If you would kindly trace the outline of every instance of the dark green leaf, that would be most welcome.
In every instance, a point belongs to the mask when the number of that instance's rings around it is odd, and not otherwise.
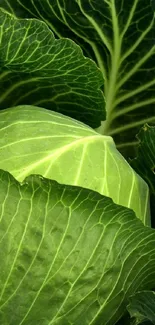
[[[105,117],[103,92],[100,89],[103,84],[102,74],[97,67],[91,60],[84,57],[80,48],[73,41],[66,39],[56,40],[50,30],[45,23],[35,19],[20,20],[11,15],[6,14],[4,11],[0,10],[0,81],[1,94],[0,95],[0,105],[1,109],[21,104],[27,104],[41,106],[68,115],[84,122],[93,127],[99,126],[101,119]]]
[[[152,291],[141,291],[143,292],[138,292],[129,298],[129,304],[127,307],[131,317],[134,318],[134,325],[143,324],[150,324],[150,322],[155,325],[155,293]]]
[[[152,224],[154,228],[155,226],[155,127],[151,127],[147,125],[145,125],[141,130],[138,135],[137,138],[139,142],[138,153],[137,158],[133,159],[130,163],[131,165],[137,172],[148,184],[150,188],[151,203],[152,219]]]
[[[152,4],[153,0],[130,0],[126,1],[118,0],[65,0],[22,0],[18,1],[10,0],[6,1],[2,0],[0,4],[8,10],[13,11],[15,15],[22,17],[38,17],[46,22],[58,37],[64,36],[70,37],[80,43],[86,54],[96,59],[97,64],[102,70],[105,81],[105,85],[104,89],[106,102],[107,120],[103,125],[103,132],[114,137],[119,149],[127,156],[132,153],[133,146],[137,147],[137,141],[135,141],[135,136],[140,127],[147,123],[155,123],[155,19]]]

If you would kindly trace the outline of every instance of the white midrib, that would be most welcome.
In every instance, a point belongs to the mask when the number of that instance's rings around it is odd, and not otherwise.
[[[112,112],[114,109],[114,100],[116,96],[116,88],[118,73],[120,66],[121,60],[120,62],[121,50],[121,40],[117,15],[115,4],[116,3],[112,2],[111,5],[112,22],[113,30],[113,37],[114,45],[113,52],[111,56],[111,70],[109,76],[108,93],[107,91],[106,98],[106,110],[107,116],[106,120],[104,124],[103,133],[107,134],[108,129],[111,122],[111,116]]]

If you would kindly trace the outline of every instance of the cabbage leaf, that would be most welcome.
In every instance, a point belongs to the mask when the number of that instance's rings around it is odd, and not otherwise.
[[[42,108],[30,106],[17,106],[0,112],[0,168],[9,171],[17,180],[23,181],[27,175],[35,174],[39,174],[50,179],[53,179],[63,184],[76,185],[96,191],[112,198],[114,202],[133,209],[138,217],[146,224],[150,224],[149,197],[149,190],[147,185],[139,175],[134,172],[134,171],[123,157],[117,150],[112,138],[108,136],[102,136],[89,127],[82,123],[60,114]]]
[[[8,14],[0,9],[0,87],[1,91],[0,96],[0,109],[22,104],[27,104],[40,106],[57,111],[88,123],[87,124],[93,127],[99,126],[101,120],[105,118],[104,99],[101,89],[103,82],[103,78],[101,73],[93,61],[84,57],[80,47],[75,44],[72,40],[66,39],[56,40],[53,33],[44,22],[34,19],[17,19],[12,15]]]
[[[132,325],[136,325],[143,324],[146,322],[145,324],[148,325],[154,324],[155,325],[155,292],[146,290],[148,291],[144,291],[138,292],[129,298],[129,303],[127,307],[128,310],[130,314],[131,318],[134,318]]]
[[[152,226],[155,227],[155,212],[154,214],[155,208],[155,127],[152,126],[152,127],[146,124],[140,131],[137,136],[138,141],[139,143],[137,157],[129,162],[131,165],[137,173],[147,182],[149,186],[150,194],[152,222]]]
[[[16,16],[25,18],[35,17],[44,20],[53,31],[57,37],[68,37],[76,41],[83,49],[85,54],[95,60],[103,73],[104,81],[104,92],[106,105],[107,119],[103,124],[100,132],[113,137],[120,151],[128,157],[133,153],[133,147],[139,143],[134,139],[136,134],[144,123],[155,123],[155,18],[154,9],[152,0],[58,0],[1,0],[0,6],[11,12]]]
[[[112,325],[121,317],[127,304],[127,297],[134,294],[138,290],[150,289],[154,285],[155,271],[155,230],[144,226],[131,210],[114,204],[111,199],[89,190],[65,185],[61,185],[56,182],[34,175],[28,177],[20,184],[8,173],[0,170],[0,253],[1,261],[0,284],[0,324],[7,325],[74,325]]]

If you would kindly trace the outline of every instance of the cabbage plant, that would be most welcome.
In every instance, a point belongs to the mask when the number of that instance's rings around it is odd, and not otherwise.
[[[0,325],[135,325],[150,321],[155,324],[154,310],[155,266],[155,224],[154,220],[155,206],[155,97],[154,93],[155,81],[155,17],[154,13],[155,5],[153,0],[100,0],[0,0],[0,207],[0,255],[1,259],[0,286]]]

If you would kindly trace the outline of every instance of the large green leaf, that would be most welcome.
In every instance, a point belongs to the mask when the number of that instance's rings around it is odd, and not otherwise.
[[[137,138],[139,142],[138,153],[137,158],[133,159],[130,163],[131,165],[138,173],[148,184],[150,188],[151,198],[152,221],[153,228],[154,226],[155,228],[155,127],[151,127],[147,125],[145,125],[141,130],[138,135]]]
[[[21,185],[8,173],[0,170],[0,257],[1,261],[0,280],[0,324],[9,325],[114,325],[124,312],[127,304],[127,297],[133,294],[138,290],[144,290],[152,287],[155,283],[155,231],[148,227],[145,227],[132,211],[114,204],[111,199],[102,196],[95,192],[80,188],[62,185],[36,175],[28,177]]]
[[[103,132],[114,137],[119,149],[128,155],[132,147],[137,144],[135,138],[138,128],[146,122],[155,122],[155,25],[154,14],[152,6],[152,0],[92,0],[22,0],[18,1],[10,0],[1,0],[0,5],[13,12],[15,15],[25,17],[38,17],[48,23],[50,27],[59,37],[67,35],[79,43],[81,37],[81,45],[87,54],[95,58],[104,75],[105,82],[105,86],[104,90],[105,94],[107,114],[107,121],[103,125]]]
[[[30,19],[20,20],[11,15],[6,14],[4,11],[0,10],[0,86],[1,90],[0,97],[0,107],[1,109],[21,104],[33,104],[57,111],[75,118],[84,122],[94,127],[99,126],[101,121],[105,117],[104,106],[104,99],[102,91],[100,89],[103,84],[103,79],[101,73],[93,61],[84,57],[80,48],[72,41],[68,39],[56,40],[52,32],[45,23],[35,19]]]
[[[151,291],[141,291],[143,292],[138,292],[129,298],[129,304],[127,308],[129,312],[131,317],[135,319],[134,320],[133,325],[144,324],[144,321],[148,321],[148,325],[149,324],[153,324],[155,325],[155,292]],[[150,320],[151,323],[149,323]]]
[[[146,224],[150,224],[149,197],[149,192],[147,184],[137,175],[117,150],[111,137],[103,136],[97,133],[89,127],[77,121],[62,115],[37,107],[27,106],[18,107],[0,111],[0,168],[9,171],[17,180],[22,181],[30,174],[39,174],[64,184],[77,185],[94,190],[100,193],[111,197],[114,202],[133,209],[138,217]]]

